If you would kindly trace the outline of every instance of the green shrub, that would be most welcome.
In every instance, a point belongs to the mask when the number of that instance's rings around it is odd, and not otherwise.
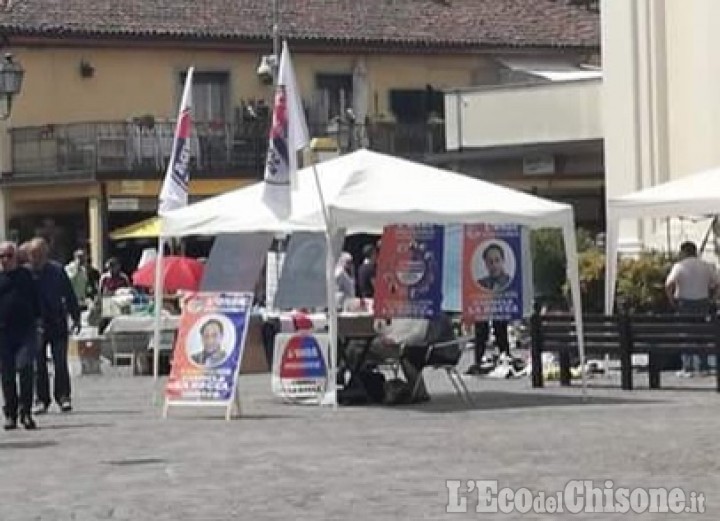
[[[566,263],[562,233],[555,229],[540,229],[531,231],[530,238],[533,266],[533,278],[535,294],[546,298],[556,299],[564,297],[562,289],[566,278]]]
[[[630,309],[637,311],[652,311],[656,312],[669,311],[669,304],[665,292],[665,281],[673,262],[673,258],[664,253],[653,251],[642,252],[637,258],[624,258],[620,260],[618,271],[617,300],[624,300]]]
[[[550,302],[565,301],[566,263],[564,244],[562,233],[559,229],[539,229],[531,231],[530,239],[533,263],[533,279],[535,291],[535,296]],[[576,233],[578,252],[585,252],[595,247],[591,233],[583,229],[578,229]]]
[[[616,302],[623,302],[631,310],[637,312],[659,312],[668,311],[669,305],[665,293],[665,280],[674,260],[662,252],[646,251],[641,253],[636,257],[626,257],[619,260],[616,293]],[[579,259],[580,282],[583,307],[584,312],[604,312],[605,254],[597,249],[592,249],[580,254]]]
[[[665,280],[674,259],[666,254],[654,251],[646,251],[633,258],[627,257],[620,260],[618,267],[618,278],[616,300],[625,302],[630,309],[640,312],[647,311],[659,312],[669,310],[664,288]],[[556,302],[569,300],[569,287],[566,280],[566,263],[562,233],[558,230],[541,229],[531,232],[531,245],[533,257],[533,276],[536,296]],[[604,312],[605,257],[604,252],[595,245],[588,231],[579,229],[577,235],[579,274],[583,311],[588,312]]]
[[[602,312],[604,305],[605,256],[598,248],[595,247],[586,251],[579,253],[578,259],[581,299],[584,312]]]

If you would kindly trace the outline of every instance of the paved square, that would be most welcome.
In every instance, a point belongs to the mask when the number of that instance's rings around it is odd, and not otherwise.
[[[472,514],[445,514],[448,497],[445,479],[498,479],[501,486],[527,487],[534,491],[559,491],[571,479],[613,480],[618,486],[641,487],[665,486],[705,492],[709,519],[720,516],[714,493],[720,486],[716,450],[720,430],[719,395],[712,391],[713,377],[681,381],[666,375],[668,385],[699,385],[706,390],[622,391],[608,387],[618,379],[594,380],[588,403],[583,402],[579,388],[531,390],[528,379],[509,381],[474,377],[469,380],[476,405],[467,411],[453,395],[443,374],[430,372],[429,387],[434,399],[428,404],[404,407],[362,407],[331,409],[280,404],[270,396],[268,375],[241,376],[244,417],[227,423],[218,409],[175,410],[163,421],[152,378],[111,375],[75,378],[75,412],[65,416],[55,411],[38,419],[41,431],[0,433],[0,520],[190,520],[279,519],[296,520],[493,519],[492,515],[475,513],[473,499],[468,502]],[[583,519],[617,519],[617,514],[567,516]],[[642,519],[677,518],[672,514],[647,514]],[[552,519],[556,516],[528,514],[527,519]],[[519,515],[496,515],[511,520]],[[647,383],[638,375],[638,387]]]

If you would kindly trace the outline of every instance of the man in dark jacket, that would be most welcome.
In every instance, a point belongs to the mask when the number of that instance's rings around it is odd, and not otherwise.
[[[367,244],[363,249],[363,254],[364,260],[358,269],[356,290],[359,297],[369,299],[374,298],[375,284],[375,280],[377,267],[378,247],[374,244]]]
[[[2,387],[4,400],[5,430],[17,429],[18,414],[21,423],[27,429],[35,429],[36,425],[31,415],[33,392],[33,366],[37,348],[37,336],[41,313],[39,298],[31,273],[25,268],[17,265],[17,249],[14,243],[3,241],[0,245],[0,359]],[[20,390],[18,395],[17,380],[19,372]]]
[[[29,253],[31,266],[40,295],[43,323],[43,334],[37,359],[36,391],[38,404],[35,414],[44,414],[51,404],[46,349],[50,344],[54,368],[54,382],[53,397],[64,413],[72,410],[71,399],[71,386],[67,360],[68,342],[68,313],[73,321],[72,330],[76,333],[80,331],[80,309],[70,281],[62,265],[48,259],[48,246],[43,238],[34,238],[30,244]]]

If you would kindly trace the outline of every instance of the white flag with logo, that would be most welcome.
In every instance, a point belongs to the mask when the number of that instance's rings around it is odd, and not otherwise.
[[[189,172],[190,148],[190,138],[192,127],[192,81],[194,68],[190,66],[188,70],[181,101],[180,108],[173,141],[172,151],[161,191],[159,195],[159,213],[169,211],[186,206],[188,198]]]
[[[266,183],[266,198],[274,207],[277,212],[287,216],[290,212],[290,188],[297,186],[297,152],[308,146],[309,136],[302,103],[293,68],[287,42],[283,42],[283,47],[278,74],[264,179]]]

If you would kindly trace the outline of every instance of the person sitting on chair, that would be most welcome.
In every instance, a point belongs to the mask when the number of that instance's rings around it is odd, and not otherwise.
[[[202,343],[202,349],[201,351],[191,355],[192,361],[199,365],[209,367],[214,367],[222,363],[228,355],[222,347],[224,331],[223,325],[219,320],[211,319],[201,326],[200,332]]]
[[[389,359],[398,360],[410,390],[417,388],[416,401],[428,401],[429,396],[422,381],[418,382],[421,377],[421,373],[416,366],[408,361],[403,355],[403,346],[420,346],[424,344],[428,328],[429,320],[420,318],[394,318],[387,321],[377,321],[376,328],[378,334],[371,342],[368,357],[369,361],[375,361],[382,362]]]
[[[431,343],[453,339],[452,322],[446,313],[441,313],[431,319],[419,318],[395,318],[388,321],[381,321],[375,326],[379,334],[371,341],[368,357],[369,361],[384,361],[388,359],[398,360],[410,390],[415,391],[414,400],[420,402],[429,400],[429,395],[422,379],[422,370],[425,364],[425,359],[427,352],[427,346]]]

